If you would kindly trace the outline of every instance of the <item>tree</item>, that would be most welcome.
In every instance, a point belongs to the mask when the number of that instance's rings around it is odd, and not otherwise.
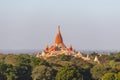
[[[5,74],[7,78],[7,80],[15,80],[19,77],[15,74],[17,74],[17,71],[15,67],[11,65],[7,65],[7,70],[6,68]]]
[[[8,64],[0,63],[0,80],[16,80],[17,78],[16,72],[17,73],[15,68],[10,64]]]
[[[107,71],[104,65],[100,64],[97,65],[96,65],[92,68],[91,69],[91,73],[93,78],[96,79],[101,79],[102,77]]]
[[[119,71],[116,75],[116,80],[120,80],[120,73]]]
[[[21,54],[19,55],[18,56],[17,60],[18,62],[16,63],[21,64],[30,64],[30,55],[26,54]]]
[[[117,80],[115,74],[116,73],[106,73],[102,78],[102,80]]]
[[[0,63],[0,80],[6,80],[5,71],[6,71],[7,65],[3,63]]]
[[[16,66],[18,62],[17,60],[18,56],[13,54],[8,54],[5,58],[5,62],[6,64],[10,64],[14,66]]]
[[[17,66],[16,65],[17,75],[18,76],[17,80],[32,80],[31,76],[32,70],[31,72],[32,69],[30,65],[20,64]]]
[[[119,71],[120,73],[120,63],[115,65],[117,66],[116,67],[117,71]]]
[[[68,61],[73,57],[70,55],[60,54],[62,55],[58,55],[58,58],[63,61]]]
[[[98,56],[98,53],[94,51],[94,52],[90,54],[93,56]]]
[[[56,80],[82,80],[83,79],[83,75],[81,73],[81,69],[80,68],[70,67],[69,66],[67,67],[68,66],[61,68],[58,72],[56,76]]]
[[[120,53],[119,51],[116,55],[116,57],[120,58]]]
[[[34,68],[32,72],[32,76],[33,80],[55,80],[56,72],[57,71],[53,69],[50,67],[46,67],[48,66],[40,65],[42,66],[38,66]]]
[[[30,61],[30,65],[33,67],[41,65],[50,66],[50,64],[45,60],[34,57],[31,57]]]
[[[83,76],[84,74],[83,79],[86,80],[91,80],[92,78],[90,71],[91,66],[90,68],[90,66],[84,66],[82,72]]]

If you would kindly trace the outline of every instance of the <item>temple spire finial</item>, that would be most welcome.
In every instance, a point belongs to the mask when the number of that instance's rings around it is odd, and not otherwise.
[[[48,51],[49,49],[48,45],[47,43],[46,48],[45,50]]]
[[[60,25],[58,25],[58,32],[60,32]]]
[[[73,51],[73,48],[71,43],[69,49],[71,51]]]

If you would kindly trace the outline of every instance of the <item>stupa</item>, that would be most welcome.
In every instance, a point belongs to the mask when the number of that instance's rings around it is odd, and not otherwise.
[[[94,62],[100,63],[100,60],[99,62],[97,55],[96,57],[95,55]]]

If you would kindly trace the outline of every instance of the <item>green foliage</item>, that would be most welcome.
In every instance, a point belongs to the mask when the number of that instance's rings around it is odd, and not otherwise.
[[[94,56],[98,56],[98,53],[96,52],[94,52],[90,55]]]
[[[120,80],[120,73],[119,71],[116,75],[116,80]]]
[[[120,58],[120,53],[119,51],[116,55],[116,57]]]
[[[0,63],[0,80],[16,80],[17,78],[17,74],[16,76],[17,71],[16,71],[15,67],[9,64]]]
[[[34,57],[31,57],[30,61],[30,65],[33,67],[41,65],[50,66],[50,64],[45,60]]]
[[[114,57],[113,56],[109,56],[104,54],[105,55],[100,56],[99,59],[102,63],[107,63],[112,60],[114,60]]]
[[[38,66],[34,68],[32,72],[32,76],[33,80],[55,80],[56,72],[55,70],[49,67],[47,67],[43,65],[42,66]]]
[[[7,68],[5,74],[7,78],[7,80],[15,80],[19,77],[15,74],[17,74],[17,71],[15,67],[11,65],[7,65]]]
[[[118,70],[120,73],[120,63],[116,65],[117,72]]]
[[[21,64],[17,66],[16,67],[18,77],[17,80],[31,80],[32,79],[31,76],[31,71],[32,73],[31,69],[32,70],[30,65]]]
[[[70,55],[60,54],[62,55],[58,55],[58,58],[63,61],[68,61],[73,57]]]
[[[0,80],[6,80],[5,71],[6,71],[7,65],[3,63],[0,63]]]
[[[19,56],[18,54],[17,62],[18,60],[18,64],[29,64],[30,62],[30,55],[26,54],[20,54]]]
[[[102,80],[117,80],[115,74],[116,73],[106,73],[102,78]]]
[[[71,67],[67,66],[69,67],[64,67],[59,70],[56,76],[56,80],[82,80],[83,76],[82,78],[83,74],[82,76],[81,72],[82,74],[81,69],[73,67]]]
[[[90,55],[97,56],[95,55],[99,56],[99,59],[101,62],[101,64],[94,64],[93,59],[93,57],[90,58],[93,60],[89,61],[84,61],[83,59],[74,57],[72,56],[67,56],[63,54],[62,55],[54,56],[50,57],[46,59],[42,59],[34,57],[28,54],[9,54],[0,56],[0,80],[120,80],[120,66],[119,55],[120,53],[112,54],[108,55],[104,55],[100,56],[96,53],[94,53]]]
[[[95,79],[101,79],[101,78],[107,71],[107,70],[104,65],[100,64],[96,65],[91,69],[92,78],[93,77]]]
[[[9,54],[5,57],[5,61],[3,61],[7,64],[10,64],[15,66],[16,64],[17,66],[18,61],[17,60],[18,56],[14,54]]]
[[[6,60],[4,60],[6,56],[7,55],[0,55],[0,63],[4,62]]]

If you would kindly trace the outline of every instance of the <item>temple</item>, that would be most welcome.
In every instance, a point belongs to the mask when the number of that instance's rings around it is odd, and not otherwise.
[[[73,55],[71,56],[82,58],[84,60],[89,61],[90,60],[89,56],[84,57],[80,52],[75,52],[71,44],[70,45],[67,49],[66,45],[65,45],[61,34],[60,27],[61,26],[58,26],[58,31],[56,35],[55,40],[53,44],[53,45],[50,46],[46,45],[46,47],[43,51],[38,53],[36,56],[36,57],[41,58],[45,58],[45,59],[52,56],[56,56],[62,54],[69,55]]]

